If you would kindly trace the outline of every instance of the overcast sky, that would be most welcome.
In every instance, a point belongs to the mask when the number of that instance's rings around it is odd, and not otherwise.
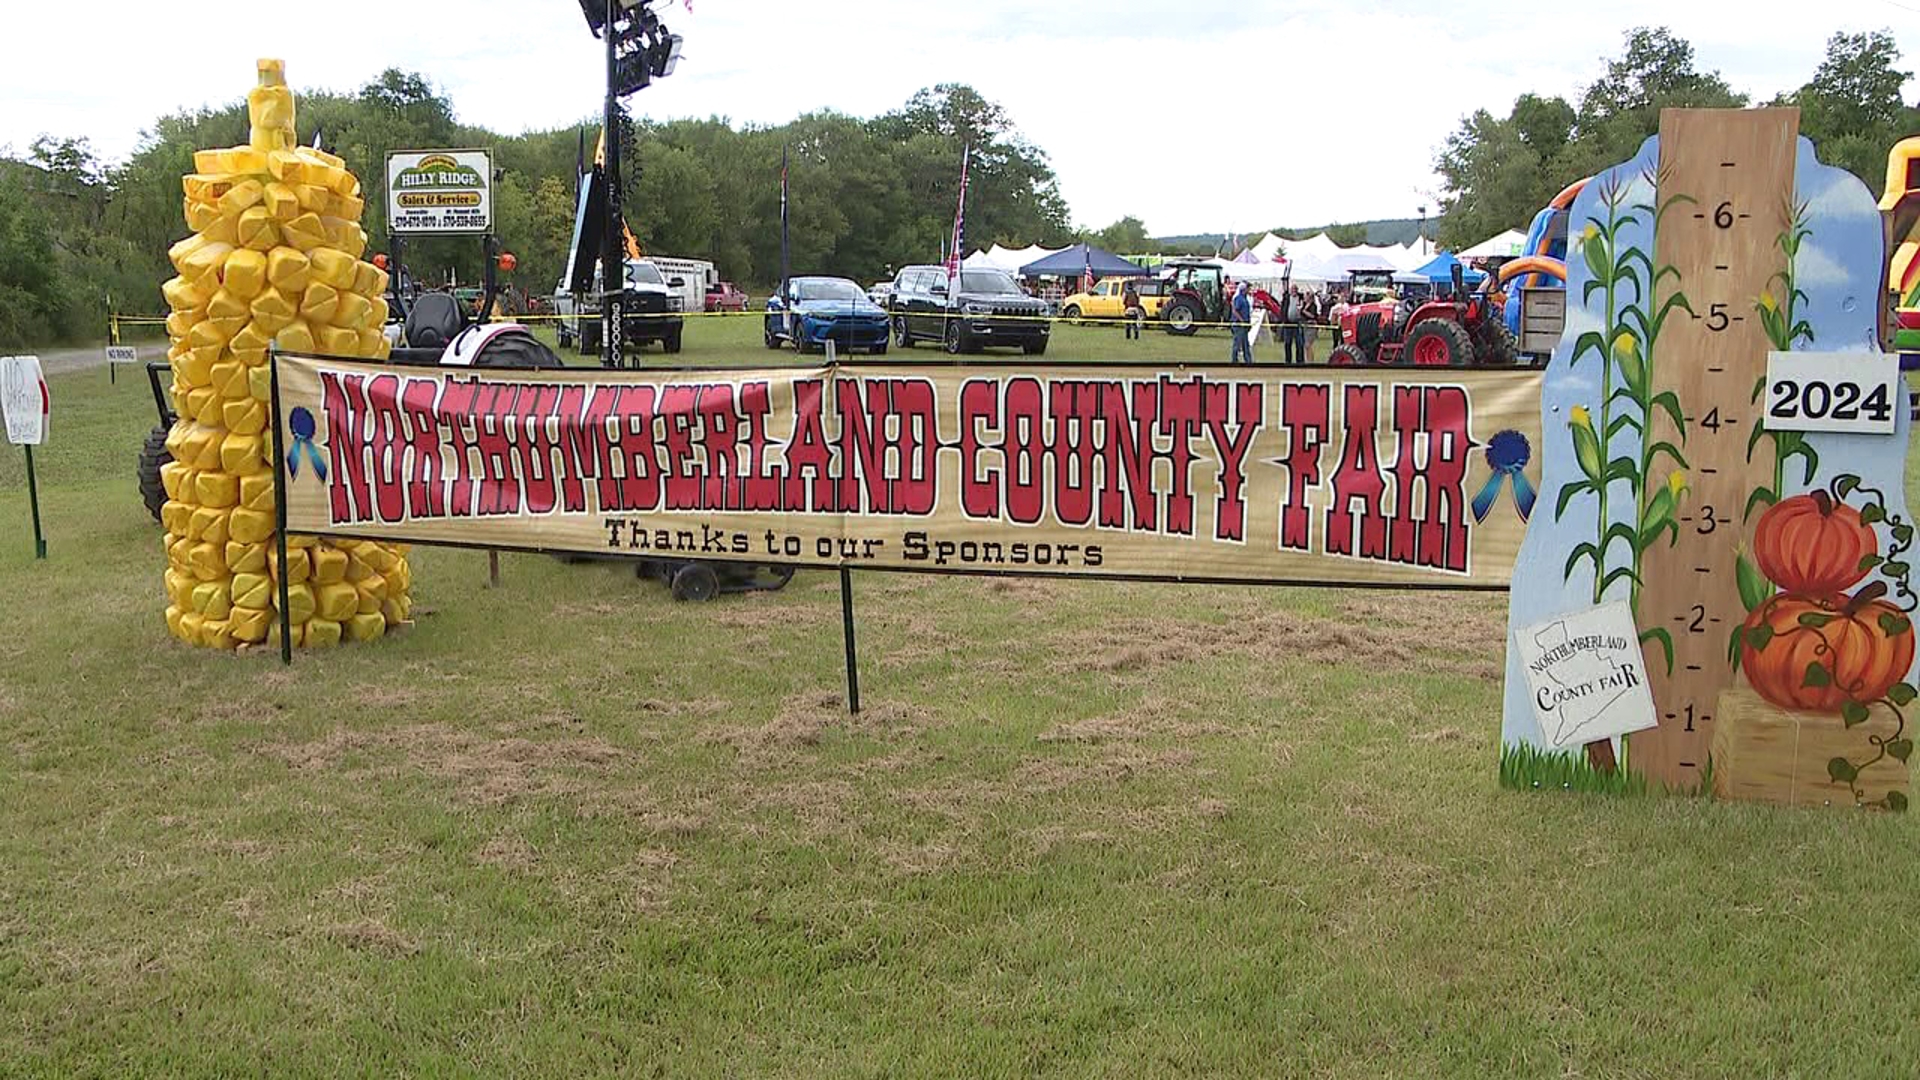
[[[1806,81],[1832,32],[1893,29],[1911,65],[1920,58],[1920,0],[1607,0],[1576,19],[1556,0],[1509,3],[1281,0],[1196,4],[1118,0],[1048,3],[1025,0],[691,0],[656,0],[670,27],[687,37],[681,70],[635,97],[637,112],[655,118],[716,115],[766,125],[826,107],[865,117],[897,106],[921,86],[966,81],[1006,107],[1026,136],[1048,152],[1076,223],[1098,227],[1134,213],[1157,235],[1412,215],[1432,200],[1434,151],[1463,116],[1481,106],[1500,112],[1524,90],[1573,95],[1598,75],[1628,27],[1665,24],[1694,43],[1701,66],[1720,70],[1737,88],[1763,97]],[[600,55],[573,0],[341,0],[319,4],[197,5],[111,0],[78,8],[24,1],[10,6],[0,82],[0,143],[22,152],[37,133],[85,134],[106,158],[123,158],[158,113],[230,100],[245,92],[256,55],[285,58],[293,87],[351,90],[390,65],[421,72],[453,99],[461,120],[508,133],[560,125],[595,112],[603,81]],[[282,27],[267,16],[276,10],[324,12],[315,23]]]

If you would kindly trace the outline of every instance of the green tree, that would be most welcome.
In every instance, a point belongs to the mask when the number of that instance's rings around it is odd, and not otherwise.
[[[1143,221],[1129,214],[1101,230],[1085,237],[1087,241],[1108,251],[1120,254],[1142,254],[1150,252],[1153,246]]]
[[[969,246],[983,247],[995,241],[1013,246],[1063,240],[1071,236],[1065,204],[1045,153],[1021,136],[1005,110],[966,85],[943,84],[917,92],[902,109],[878,118],[871,124],[876,135],[891,144],[927,139],[916,148],[920,175],[907,177],[921,213],[950,221],[957,196],[959,165],[962,149],[971,147],[967,230]],[[946,156],[945,169],[933,167],[938,156]],[[930,153],[937,146],[945,155]]]
[[[63,283],[54,252],[54,242],[47,218],[33,203],[27,187],[32,180],[27,166],[9,162],[0,173],[0,349],[17,349],[47,342],[63,334],[66,311]]]
[[[1324,230],[1333,242],[1343,247],[1352,247],[1364,244],[1368,241],[1368,232],[1366,226],[1361,224],[1344,224],[1331,226]]]
[[[1606,75],[1589,87],[1580,100],[1573,138],[1566,153],[1555,157],[1555,167],[1563,173],[1577,170],[1582,177],[1632,156],[1647,138],[1657,133],[1660,111],[1669,108],[1736,108],[1746,105],[1747,97],[1734,91],[1718,73],[1697,70],[1693,45],[1664,28],[1642,28],[1628,31],[1623,55],[1607,62]]]
[[[1435,165],[1447,189],[1440,199],[1441,218],[1436,235],[1439,246],[1458,250],[1513,226],[1523,225],[1554,192],[1556,180],[1550,160],[1528,145],[1514,112],[1502,119],[1480,109],[1449,137]]]
[[[1444,182],[1437,240],[1445,248],[1473,244],[1504,229],[1524,227],[1544,204],[1566,184],[1632,156],[1648,136],[1656,134],[1661,110],[1672,107],[1739,107],[1747,101],[1716,72],[1698,70],[1692,45],[1665,28],[1637,28],[1626,33],[1622,55],[1606,62],[1605,73],[1582,94],[1577,108],[1560,98],[1526,94],[1517,98],[1504,117],[1483,108],[1468,116],[1444,143],[1434,163]]]
[[[710,252],[719,211],[712,176],[704,162],[692,152],[652,141],[642,143],[637,164],[640,173],[628,211],[629,226],[651,254],[702,257]]]
[[[1901,53],[1889,31],[1866,33],[1836,33],[1828,42],[1825,58],[1808,83],[1776,100],[1780,103],[1796,105],[1802,110],[1801,131],[1815,142],[1823,161],[1848,169],[1877,191],[1884,180],[1888,152],[1897,140],[1915,131],[1920,115],[1902,99],[1902,90],[1911,73],[1899,69]]]

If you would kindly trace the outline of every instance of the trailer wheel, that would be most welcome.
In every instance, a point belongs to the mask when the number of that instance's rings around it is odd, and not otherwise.
[[[166,445],[169,429],[168,425],[157,425],[150,432],[144,442],[138,458],[138,485],[143,501],[155,521],[161,520],[161,509],[167,498],[161,478],[161,469],[174,459]]]
[[[703,602],[712,599],[718,592],[719,586],[717,574],[711,566],[704,563],[695,562],[683,565],[674,573],[671,583],[671,592],[676,601]]]

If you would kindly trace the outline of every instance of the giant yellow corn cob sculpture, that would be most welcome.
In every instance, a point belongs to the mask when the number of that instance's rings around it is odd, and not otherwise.
[[[173,397],[179,417],[166,442],[175,460],[163,468],[168,629],[187,643],[223,649],[278,638],[278,581],[287,576],[293,643],[313,647],[376,637],[409,618],[409,570],[404,548],[373,543],[290,537],[286,566],[276,556],[268,346],[346,356],[385,357],[386,272],[360,259],[366,246],[360,185],[338,157],[296,144],[294,100],[278,60],[261,60],[257,86],[248,93],[251,145],[196,153],[194,173],[184,178],[186,222],[195,232],[168,252],[179,275],[165,283]]]

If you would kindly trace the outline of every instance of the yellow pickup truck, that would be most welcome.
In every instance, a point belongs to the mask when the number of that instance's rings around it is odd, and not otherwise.
[[[1107,278],[1097,283],[1091,292],[1076,292],[1064,298],[1059,309],[1061,317],[1069,320],[1092,319],[1121,319],[1124,314],[1123,296],[1127,281],[1132,279],[1148,321],[1157,318],[1165,301],[1160,280],[1149,278]]]

